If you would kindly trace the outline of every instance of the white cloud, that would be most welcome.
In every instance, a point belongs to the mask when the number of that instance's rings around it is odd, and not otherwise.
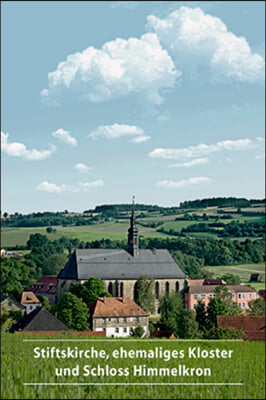
[[[86,165],[82,163],[78,163],[73,167],[80,173],[87,173],[91,168]]]
[[[172,164],[167,167],[176,167],[187,168],[199,165],[202,165],[208,163],[208,158],[197,158],[195,159],[187,162]]]
[[[46,159],[50,157],[52,153],[56,152],[56,147],[53,145],[51,143],[48,150],[38,150],[34,149],[28,150],[24,144],[23,143],[15,142],[8,143],[9,134],[1,131],[1,149],[10,156],[19,157],[26,159],[26,160],[37,161]]]
[[[62,100],[67,91],[76,97],[86,99],[92,102],[100,102],[116,97],[120,97],[132,93],[144,92],[151,103],[158,104],[162,102],[162,98],[159,93],[161,88],[173,87],[177,78],[181,76],[181,72],[176,70],[173,62],[166,50],[162,49],[156,34],[148,33],[143,35],[140,39],[132,37],[127,40],[118,38],[103,45],[101,49],[97,49],[91,46],[85,49],[84,51],[69,55],[66,60],[59,63],[56,70],[48,74],[48,89],[41,90],[41,95],[46,101],[49,97],[52,102]]]
[[[212,180],[210,178],[206,177],[191,177],[193,178],[178,180],[180,181],[166,180],[160,181],[156,183],[157,186],[165,188],[180,188],[186,186],[192,185],[203,184],[212,182]]]
[[[38,185],[36,189],[41,191],[45,191],[51,193],[61,193],[63,189],[61,185],[61,187],[56,185],[57,184],[51,183],[46,182],[48,181],[43,181]]]
[[[145,135],[145,131],[141,128],[137,126],[131,125],[119,124],[115,123],[111,125],[104,125],[100,126],[95,130],[88,135],[88,137],[90,137],[95,140],[96,138],[100,137],[104,137],[108,139],[115,139],[127,136],[134,136],[134,138],[130,140],[135,143],[140,143],[149,140],[150,138],[149,136]]]
[[[147,155],[152,158],[173,159],[185,159],[205,156],[215,152],[222,151],[237,151],[252,150],[257,148],[261,146],[261,142],[265,139],[261,138],[250,139],[246,138],[245,139],[229,140],[220,141],[215,144],[205,145],[207,144],[202,143],[196,146],[189,146],[186,148],[177,149],[161,148],[156,148]]]
[[[70,135],[70,132],[65,130],[61,128],[52,133],[52,136],[56,138],[60,141],[65,143],[71,146],[77,146],[77,141],[74,137]]]
[[[142,136],[138,136],[130,140],[131,142],[136,143],[136,144],[145,142],[149,140],[150,140],[151,137],[149,136],[145,136],[146,135]]]
[[[217,76],[222,76],[227,79],[252,82],[264,80],[264,76],[265,60],[258,54],[253,54],[251,49],[247,41],[244,37],[238,37],[233,33],[228,31],[226,26],[221,19],[204,13],[199,7],[193,8],[183,6],[168,15],[165,19],[161,19],[153,15],[147,16],[147,29],[155,32],[158,36],[161,43],[175,59],[178,68],[189,68],[191,73],[198,63],[201,67],[205,65]],[[193,62],[190,61],[193,56]]]
[[[75,185],[65,185],[67,184],[58,185],[44,181],[39,184],[36,188],[36,190],[43,191],[51,193],[74,192],[72,193],[79,192],[85,192],[92,188],[95,188],[104,186],[104,184],[103,180],[95,180],[97,181],[87,182],[80,182]]]

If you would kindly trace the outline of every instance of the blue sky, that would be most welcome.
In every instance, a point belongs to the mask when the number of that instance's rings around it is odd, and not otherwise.
[[[68,211],[82,211],[103,204],[130,202],[134,194],[138,203],[176,206],[182,201],[209,197],[226,196],[264,198],[265,128],[265,77],[265,3],[261,1],[229,2],[222,1],[174,2],[110,2],[77,1],[61,2],[21,2],[1,1],[1,113],[1,192],[2,212]]]

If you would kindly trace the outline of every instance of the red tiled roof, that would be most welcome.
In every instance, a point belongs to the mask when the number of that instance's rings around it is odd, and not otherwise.
[[[90,305],[90,309],[93,317],[116,317],[139,316],[148,316],[149,314],[147,313],[138,305],[131,299],[128,297],[124,297],[124,303],[122,297],[99,297],[95,302]]]
[[[218,326],[225,328],[231,327],[236,329],[241,330],[246,333],[246,340],[265,340],[265,316],[217,316],[217,322]]]
[[[33,284],[26,290],[29,290],[35,292],[41,293],[55,294],[56,290],[55,288],[57,284],[57,275],[46,275],[41,278]],[[38,286],[38,287],[35,286],[39,285]]]

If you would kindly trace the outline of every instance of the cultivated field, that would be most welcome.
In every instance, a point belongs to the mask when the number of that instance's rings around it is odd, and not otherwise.
[[[20,334],[3,334],[1,349],[2,371],[1,399],[138,399],[260,399],[265,398],[265,344],[261,342],[225,341],[198,341],[164,340],[104,339],[83,336],[61,334],[56,336]],[[40,358],[34,358],[36,346],[45,350],[49,347],[56,347],[60,351],[66,348],[91,351],[92,347],[96,350],[105,350],[109,358],[74,358],[70,359]],[[134,374],[134,365],[138,368],[142,365],[142,370],[150,368],[178,369],[180,365],[198,370],[208,368],[211,374],[196,376],[187,376],[183,374],[155,376],[147,376],[142,372],[141,376]],[[232,350],[231,358],[199,358],[189,357],[189,347],[207,351],[214,350]],[[150,350],[154,351],[161,348],[162,357],[122,357],[114,358],[113,351],[119,351],[122,346],[123,351]],[[71,369],[75,368],[76,376],[55,376],[61,367]],[[95,375],[84,376],[84,368],[85,364],[90,372],[99,365],[103,372],[96,371]],[[122,372],[121,377],[116,373],[107,376],[107,368],[116,371],[120,368]],[[178,350],[178,357],[168,357],[169,351]],[[23,342],[27,339],[36,342]],[[183,350],[184,358],[179,357]],[[128,375],[124,372],[128,369]]]

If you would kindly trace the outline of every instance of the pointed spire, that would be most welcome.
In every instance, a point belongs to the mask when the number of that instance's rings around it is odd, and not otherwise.
[[[133,257],[138,255],[139,254],[138,239],[138,230],[136,226],[135,213],[135,196],[133,196],[132,205],[132,213],[130,222],[130,226],[128,230],[128,241],[129,251]]]

